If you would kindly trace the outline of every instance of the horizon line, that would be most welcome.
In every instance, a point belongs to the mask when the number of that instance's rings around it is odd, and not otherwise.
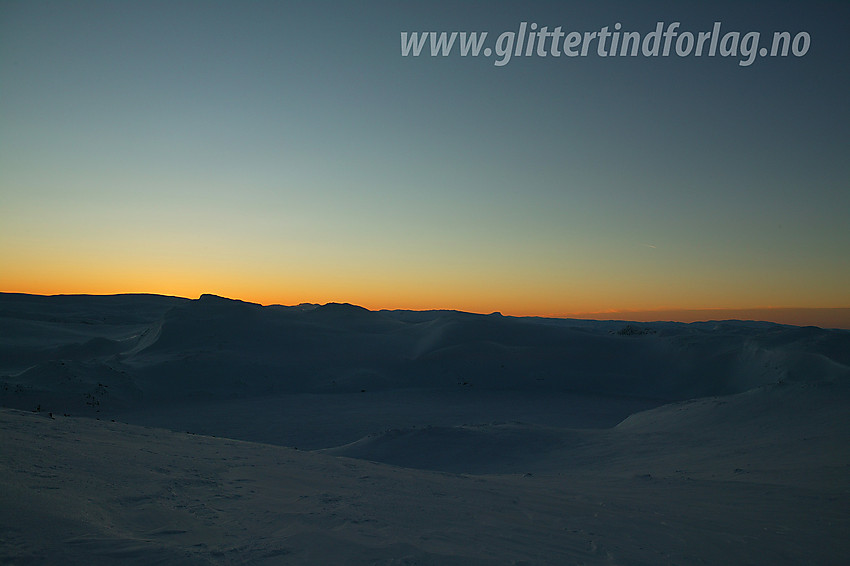
[[[714,307],[685,308],[669,307],[645,309],[612,309],[601,311],[573,311],[550,313],[504,313],[499,310],[487,312],[445,307],[419,308],[375,308],[344,300],[321,303],[307,301],[291,304],[276,302],[260,302],[210,293],[200,293],[197,298],[178,295],[148,292],[94,293],[65,293],[45,294],[9,291],[0,291],[0,294],[39,297],[97,297],[141,295],[167,297],[189,300],[198,300],[205,295],[253,304],[265,307],[271,306],[294,307],[304,305],[348,304],[364,308],[372,312],[389,311],[411,311],[415,312],[448,311],[485,315],[494,314],[518,318],[543,318],[633,322],[675,322],[686,323],[731,320],[769,322],[781,324],[850,330],[850,307],[806,307],[802,306]],[[703,316],[711,313],[721,316],[707,318]],[[752,315],[770,315],[768,318]]]

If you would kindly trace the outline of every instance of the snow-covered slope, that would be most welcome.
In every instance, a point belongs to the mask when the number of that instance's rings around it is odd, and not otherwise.
[[[384,434],[381,447],[387,457],[430,468],[430,456],[443,463],[470,462],[481,468],[517,467],[525,471],[507,474],[468,475],[401,467],[285,448],[80,418],[49,417],[5,409],[0,410],[0,476],[0,562],[12,564],[603,564],[843,564],[850,549],[850,491],[847,480],[850,461],[846,392],[796,389],[790,395],[769,392],[688,403],[641,413],[613,430],[573,431],[507,424],[461,430],[440,428]],[[793,416],[787,426],[780,425],[801,397],[807,418]]]
[[[195,300],[145,295],[46,297],[0,294],[0,551],[0,563],[25,564],[844,564],[850,548],[850,332],[742,321],[685,324],[609,322],[486,316],[450,311],[372,311],[345,304],[264,307],[207,295]]]
[[[43,297],[0,294],[0,405],[22,409],[41,408],[59,413],[116,411],[156,404],[301,393],[340,393],[412,388],[450,390],[464,389],[594,393],[670,401],[735,393],[781,381],[837,381],[850,376],[850,332],[743,322],[695,324],[641,324],[514,318],[443,311],[412,313],[401,311],[372,312],[352,305],[329,304],[308,309],[263,306],[206,295],[195,301],[153,296],[86,297]]]

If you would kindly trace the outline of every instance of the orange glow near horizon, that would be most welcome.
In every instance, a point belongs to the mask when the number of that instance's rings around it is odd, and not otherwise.
[[[0,251],[0,263],[7,267],[0,275],[0,290],[44,295],[145,293],[195,298],[205,293],[266,305],[341,302],[356,304],[372,310],[391,309],[424,310],[441,309],[480,313],[500,312],[505,315],[600,319],[693,321],[719,319],[759,319],[794,324],[850,328],[850,321],[840,276],[815,280],[798,271],[778,281],[771,273],[750,271],[741,263],[713,271],[698,265],[687,271],[662,266],[650,270],[638,254],[569,256],[558,264],[558,249],[550,249],[539,257],[503,249],[472,251],[440,246],[423,249],[415,257],[391,242],[382,250],[338,237],[339,247],[324,246],[312,253],[293,246],[268,246],[220,239],[211,242],[156,238],[141,242],[130,239],[78,241],[55,234],[50,236],[50,243],[18,241]]]
[[[850,161],[845,158],[846,107],[842,51],[825,49],[804,58],[765,61],[744,72],[733,58],[677,65],[622,59],[624,76],[603,59],[516,61],[504,69],[458,56],[417,62],[376,37],[401,25],[417,25],[420,10],[364,8],[350,14],[356,20],[315,42],[328,23],[321,7],[303,3],[296,18],[280,3],[226,3],[199,20],[195,8],[176,2],[168,14],[147,3],[107,10],[86,2],[0,3],[0,83],[0,291],[51,294],[149,293],[194,298],[206,293],[262,304],[347,302],[371,309],[443,309],[522,316],[644,319],[757,318],[835,326],[850,305],[850,232],[848,228]],[[836,18],[812,15],[810,22],[826,37],[837,37]],[[566,3],[547,3],[550,22],[570,17]],[[497,28],[504,14],[487,14]],[[437,18],[456,18],[448,8]],[[290,49],[308,42],[317,49]]]
[[[733,319],[766,321],[804,326],[812,325],[830,328],[850,328],[850,309],[844,305],[833,307],[788,306],[772,307],[747,306],[735,307],[707,307],[689,304],[683,307],[613,308],[599,309],[594,302],[558,304],[546,296],[508,296],[497,288],[487,292],[472,293],[473,289],[457,288],[455,292],[435,287],[428,290],[419,289],[406,293],[400,288],[385,287],[372,290],[366,285],[350,287],[345,293],[340,290],[341,283],[313,284],[306,280],[294,281],[281,292],[282,285],[245,281],[223,282],[203,287],[190,278],[181,278],[176,270],[173,278],[153,277],[142,272],[105,275],[92,278],[89,274],[79,273],[61,285],[48,283],[25,283],[9,277],[2,277],[3,292],[42,295],[76,295],[154,294],[194,299],[206,293],[263,305],[343,302],[355,304],[371,310],[451,310],[487,314],[498,311],[507,316],[531,316],[601,320],[664,321],[686,322]]]
[[[755,295],[736,296],[730,291],[716,290],[712,293],[654,292],[641,288],[627,292],[599,281],[561,287],[557,279],[545,283],[521,280],[490,283],[485,277],[437,276],[426,277],[415,274],[378,274],[358,277],[317,267],[302,274],[273,272],[257,277],[236,267],[230,276],[202,265],[181,266],[176,262],[171,265],[123,267],[114,271],[82,265],[63,278],[46,276],[33,283],[0,277],[0,284],[4,290],[43,294],[96,294],[149,293],[194,298],[206,293],[262,304],[284,304],[346,302],[374,309],[447,309],[484,313],[498,311],[507,315],[603,318],[633,312],[674,312],[714,310],[776,310],[802,308],[846,308],[850,305],[772,297],[771,304],[766,305]],[[678,319],[685,315],[679,314],[670,319]]]

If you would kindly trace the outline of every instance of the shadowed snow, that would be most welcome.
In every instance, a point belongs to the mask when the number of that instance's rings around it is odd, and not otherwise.
[[[450,311],[372,311],[346,304],[265,307],[208,295],[195,300],[146,295],[46,297],[0,294],[0,477],[0,562],[84,564],[756,564],[843,564],[848,554],[850,474],[850,332],[742,321],[685,324],[611,322],[486,316]]]

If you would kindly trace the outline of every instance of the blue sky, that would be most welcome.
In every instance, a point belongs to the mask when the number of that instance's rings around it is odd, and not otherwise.
[[[348,301],[371,307],[444,308],[524,314],[557,314],[606,310],[850,306],[849,161],[847,157],[850,7],[842,2],[370,2],[363,5],[316,2],[4,2],[0,6],[0,253],[2,290],[32,292],[154,292],[192,296],[209,291],[264,303]],[[650,32],[658,22],[681,22],[681,31],[707,31],[719,20],[724,30],[759,31],[765,43],[774,31],[808,32],[812,45],[804,57],[760,58],[743,68],[736,57],[515,58],[502,68],[484,57],[401,57],[401,31],[487,31],[492,38],[524,22],[586,32],[621,23],[624,30]]]

